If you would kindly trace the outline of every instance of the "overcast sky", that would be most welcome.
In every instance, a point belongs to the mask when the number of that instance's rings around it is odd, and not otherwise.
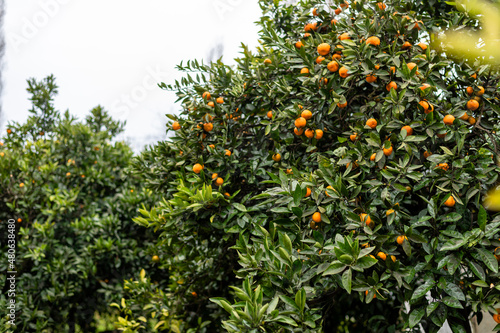
[[[171,83],[182,76],[174,68],[181,60],[196,59],[207,59],[211,49],[219,43],[224,45],[223,59],[227,63],[234,64],[233,58],[239,56],[241,41],[254,49],[258,42],[258,28],[254,23],[259,17],[261,12],[256,0],[144,0],[140,1],[124,0],[6,0],[5,30],[6,48],[3,71],[4,89],[2,98],[3,114],[2,132],[6,129],[7,121],[23,121],[27,118],[30,105],[26,88],[26,79],[33,77],[41,79],[50,74],[55,75],[60,90],[55,105],[61,111],[68,110],[81,119],[96,105],[101,105],[110,112],[113,117],[127,121],[126,131],[123,138],[127,138],[137,152],[145,143],[153,143],[164,135],[165,113],[175,113],[180,108],[174,104],[176,94],[162,90],[155,86],[157,82]]]

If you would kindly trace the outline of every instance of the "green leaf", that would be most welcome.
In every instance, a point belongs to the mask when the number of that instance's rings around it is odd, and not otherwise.
[[[352,279],[352,271],[350,268],[344,272],[342,276],[342,282],[343,286],[349,294],[351,293]]]
[[[374,265],[378,262],[377,260],[369,256],[365,256],[357,260],[355,267],[361,268],[364,269],[368,268]]]
[[[449,282],[448,282],[443,290],[449,295],[458,300],[465,301],[465,296],[462,291],[456,284]]]
[[[409,320],[409,327],[412,328],[418,324],[419,324],[422,318],[425,314],[425,308],[423,307],[421,307],[414,310],[410,313]]]
[[[487,213],[483,206],[481,205],[480,204],[478,215],[478,224],[481,230],[484,232],[485,230],[487,218]]]
[[[292,253],[292,243],[287,233],[283,233],[283,240],[284,246],[287,252],[290,254]]]
[[[285,295],[279,295],[279,298],[285,303],[291,307],[296,310],[300,310],[298,305],[297,305],[293,299]]]
[[[442,299],[442,302],[449,307],[455,308],[462,309],[463,307],[460,302],[456,299],[452,297],[448,296]]]
[[[300,309],[301,312],[303,312],[305,307],[306,297],[306,293],[303,287],[302,289],[297,292],[295,296],[295,302]]]
[[[239,203],[233,203],[233,206],[237,209],[243,212],[247,212],[247,210],[245,206]]]
[[[411,298],[411,300],[414,300],[424,296],[424,295],[434,287],[435,283],[434,281],[428,280],[426,282],[415,289]]]
[[[482,267],[478,264],[474,262],[469,262],[469,266],[472,271],[480,280],[485,281],[486,279],[486,275]]]
[[[482,260],[488,268],[489,269],[495,273],[498,273],[498,262],[495,257],[493,253],[486,250],[482,248],[478,248],[477,251],[479,254]]]
[[[428,318],[432,312],[440,305],[440,302],[433,302],[428,305],[426,309],[426,314]]]
[[[343,271],[343,270],[348,266],[337,260],[333,262],[332,262],[328,268],[323,272],[322,276],[333,275],[337,274]]]
[[[298,325],[292,318],[285,316],[280,315],[275,318],[269,321],[276,321],[287,324],[297,327]]]

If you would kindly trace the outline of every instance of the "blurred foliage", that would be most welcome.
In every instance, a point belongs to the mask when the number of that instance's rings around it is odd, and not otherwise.
[[[145,267],[157,278],[166,274],[150,261],[155,250],[152,246],[153,232],[136,225],[132,220],[141,205],[148,207],[159,199],[153,192],[142,187],[140,175],[134,175],[128,172],[133,153],[126,143],[115,141],[116,135],[122,131],[124,124],[113,120],[101,107],[94,108],[84,121],[78,121],[67,112],[62,115],[54,109],[53,100],[58,91],[53,75],[41,81],[28,80],[28,88],[33,106],[26,123],[9,123],[6,137],[2,137],[0,149],[0,227],[2,236],[0,271],[7,272],[8,266],[6,241],[8,219],[16,219],[17,245],[15,267],[17,271],[16,285],[17,319],[15,332],[74,332],[77,326],[86,333],[96,329],[95,313],[108,314],[110,302],[120,300],[123,293],[123,280],[131,277]],[[0,285],[3,291],[0,300],[1,318],[5,319],[8,285],[2,277]],[[2,320],[2,327],[9,332],[15,330]]]

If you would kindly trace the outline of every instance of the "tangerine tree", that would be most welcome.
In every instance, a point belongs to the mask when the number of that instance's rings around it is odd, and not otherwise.
[[[41,81],[32,79],[27,82],[33,105],[26,123],[10,123],[0,145],[0,227],[2,235],[0,268],[4,272],[16,270],[15,288],[5,279],[1,279],[1,332],[55,332],[96,331],[100,321],[113,321],[117,314],[109,310],[108,303],[121,300],[123,279],[132,277],[134,272],[145,268],[158,278],[161,273],[151,259],[156,250],[151,246],[152,232],[132,222],[141,204],[147,206],[159,199],[151,192],[142,188],[140,176],[127,173],[133,153],[124,142],[116,141],[116,136],[122,131],[124,124],[114,120],[100,107],[94,108],[84,121],[78,121],[67,112],[62,115],[53,106],[58,88],[52,75]],[[12,299],[16,300],[15,319],[7,307]],[[7,243],[9,231],[15,230],[15,242]],[[15,221],[15,229],[11,228],[10,220]],[[13,253],[7,249],[16,249]],[[12,320],[15,326],[8,324]]]
[[[144,272],[138,281],[126,281],[131,292],[118,307],[125,315],[118,326],[127,331],[166,330],[250,332],[415,331],[437,332],[447,320],[454,332],[470,332],[469,319],[476,314],[481,321],[483,311],[495,314],[500,300],[498,272],[500,217],[481,205],[488,189],[498,184],[499,68],[476,59],[456,59],[436,50],[431,42],[440,31],[457,25],[480,29],[475,18],[441,1],[370,1],[338,2],[333,7],[322,1],[302,1],[293,6],[274,1],[261,0],[260,46],[255,53],[245,47],[234,68],[220,61],[207,65],[194,60],[178,66],[187,76],[171,85],[160,83],[161,88],[176,91],[181,110],[178,115],[168,115],[174,136],[144,152],[134,163],[135,172],[143,174],[148,188],[161,193],[166,199],[134,220],[145,227],[161,231],[157,245],[162,266],[171,270],[168,290],[155,290]]]

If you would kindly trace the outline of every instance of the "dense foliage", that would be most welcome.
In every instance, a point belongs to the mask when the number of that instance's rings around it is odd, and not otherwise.
[[[156,278],[166,276],[150,261],[155,252],[151,244],[154,233],[132,222],[142,204],[148,206],[159,199],[150,191],[142,188],[140,175],[132,175],[128,171],[133,153],[125,143],[115,141],[116,135],[121,132],[124,124],[111,119],[101,107],[94,108],[84,121],[78,121],[67,112],[61,115],[54,109],[53,98],[58,93],[54,78],[51,76],[39,82],[33,79],[28,81],[32,104],[29,118],[24,124],[10,123],[0,146],[0,212],[1,254],[0,269],[2,273],[10,271],[9,263],[16,267],[16,327],[12,327],[5,322],[10,283],[1,278],[0,312],[2,316],[0,332],[74,332],[78,328],[86,332],[95,331],[98,320],[113,322],[117,311],[109,311],[109,303],[120,300],[123,293],[123,280],[131,277],[145,267]],[[16,247],[15,260],[7,256],[8,219],[15,219]]]
[[[333,8],[324,1],[302,1],[293,6],[262,0],[261,45],[255,55],[244,47],[235,69],[219,61],[206,66],[194,60],[178,66],[187,76],[173,85],[161,84],[164,89],[176,91],[182,109],[178,116],[169,115],[174,136],[145,152],[134,163],[135,172],[144,175],[147,187],[162,194],[166,198],[134,221],[160,233],[157,244],[162,266],[170,270],[169,288],[159,291],[151,287],[146,272],[139,280],[126,282],[132,291],[119,307],[128,318],[122,318],[121,327],[129,332],[141,331],[161,314],[164,323],[155,329],[176,331],[283,332],[360,331],[389,332],[408,328],[436,332],[447,319],[454,332],[469,332],[468,319],[484,310],[494,314],[500,298],[496,249],[499,245],[500,217],[481,206],[488,189],[497,184],[498,171],[499,69],[482,63],[480,59],[451,59],[430,42],[441,30],[452,27],[480,29],[476,19],[440,1],[371,1],[337,2]]]

